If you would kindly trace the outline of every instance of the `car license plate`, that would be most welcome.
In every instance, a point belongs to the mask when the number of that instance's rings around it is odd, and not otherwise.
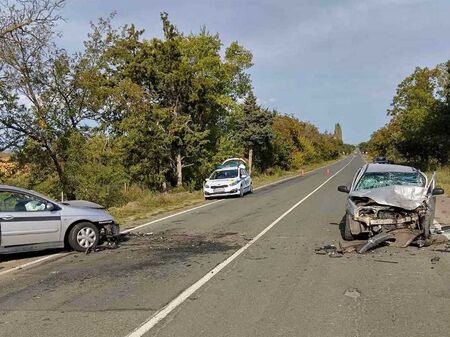
[[[213,192],[218,193],[224,193],[225,191],[225,189],[223,188],[218,188],[213,190],[215,191]]]

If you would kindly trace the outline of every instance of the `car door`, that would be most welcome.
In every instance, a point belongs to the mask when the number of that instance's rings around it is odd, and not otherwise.
[[[241,167],[240,172],[241,178],[243,182],[243,185],[244,189],[248,189],[250,185],[250,178],[246,170],[242,168]]]
[[[428,183],[427,190],[428,213],[430,223],[430,227],[433,223],[433,221],[435,216],[436,200],[436,196],[433,196],[432,192],[436,186],[436,178],[435,171],[432,176],[432,177]]]
[[[39,197],[29,194],[12,190],[0,190],[0,245],[3,247],[54,242],[61,241],[61,215],[58,207]]]

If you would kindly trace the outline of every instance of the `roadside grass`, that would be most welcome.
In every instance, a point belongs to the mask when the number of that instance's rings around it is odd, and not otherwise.
[[[147,191],[137,188],[133,188],[128,191],[128,200],[135,200],[119,207],[111,207],[109,211],[120,225],[122,230],[150,221],[154,217],[159,215],[176,211],[205,203],[202,191],[190,191],[177,189],[166,193],[162,193]],[[302,170],[306,173],[317,168],[336,162],[342,158],[339,159],[306,165],[299,169],[290,171],[276,170],[270,170],[264,174],[257,174],[252,175],[253,185],[256,188],[283,179],[295,176],[301,174]]]
[[[436,170],[436,185],[440,187],[444,188],[445,191],[447,195],[450,195],[450,166],[446,166]]]

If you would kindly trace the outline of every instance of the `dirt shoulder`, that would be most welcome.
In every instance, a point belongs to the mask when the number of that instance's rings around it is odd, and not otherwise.
[[[450,194],[448,194],[443,196],[437,197],[436,206],[436,210],[435,217],[436,221],[443,225],[445,225],[450,226]]]

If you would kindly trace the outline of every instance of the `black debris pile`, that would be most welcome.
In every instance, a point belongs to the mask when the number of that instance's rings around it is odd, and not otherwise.
[[[321,247],[315,249],[315,253],[319,255],[326,255],[332,258],[338,258],[343,256],[343,253],[341,249],[339,249],[334,245],[325,245]]]

